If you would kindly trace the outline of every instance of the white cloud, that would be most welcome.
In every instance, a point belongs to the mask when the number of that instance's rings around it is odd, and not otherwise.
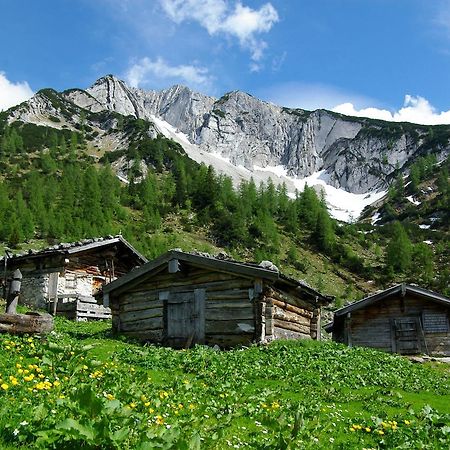
[[[264,50],[267,46],[266,42],[256,37],[263,33],[267,33],[279,19],[276,9],[269,3],[264,4],[260,9],[256,10],[244,5],[238,1],[235,5],[234,9],[230,8],[229,3],[224,0],[160,0],[161,5],[166,14],[176,23],[192,20],[197,22],[208,31],[210,35],[224,34],[238,39],[241,46],[251,52],[252,61],[257,61],[261,60]]]
[[[313,110],[321,108],[328,109],[332,109],[337,105],[347,102],[351,102],[359,108],[370,103],[377,104],[375,100],[330,86],[325,84],[317,83],[287,82],[269,87],[254,94],[277,105],[293,108],[300,108],[308,110]]]
[[[0,111],[5,110],[22,102],[29,99],[34,94],[29,85],[26,81],[20,82],[15,83],[8,80],[5,73],[0,71]]]
[[[370,107],[358,109],[350,102],[343,103],[335,106],[332,110],[344,114],[353,116],[366,117],[398,122],[408,122],[427,125],[446,124],[450,124],[450,111],[439,112],[431,105],[427,99],[417,96],[405,95],[404,106],[397,111],[392,112],[388,110]]]
[[[185,65],[171,66],[165,60],[160,57],[154,60],[144,57],[132,65],[127,71],[125,75],[126,81],[131,85],[136,87],[153,82],[158,84],[158,81],[165,81],[169,80],[186,83],[191,87],[199,87],[208,88],[212,81],[212,77],[210,76],[207,68],[194,65]]]

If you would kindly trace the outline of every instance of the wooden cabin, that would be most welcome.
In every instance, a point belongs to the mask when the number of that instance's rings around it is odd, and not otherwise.
[[[405,354],[422,354],[450,355],[450,331],[449,327],[450,307],[450,298],[414,285],[401,284],[375,294],[335,311],[333,322],[325,327],[325,330],[332,333],[333,340],[352,346],[360,346],[371,347],[390,352]]]
[[[111,313],[109,309],[97,304],[94,296],[103,285],[116,279],[127,273],[132,269],[147,262],[146,258],[134,249],[121,235],[102,238],[86,239],[72,243],[63,243],[38,251],[31,250],[23,254],[11,256],[6,259],[7,272],[10,273],[19,268],[23,276],[21,289],[20,302],[38,308],[46,308],[50,310],[76,320],[94,318],[111,318]],[[1,269],[5,268],[5,257],[0,262]]]
[[[222,347],[229,347],[276,339],[320,339],[320,307],[333,299],[322,295],[305,284],[283,275],[268,261],[265,266],[241,263],[227,259],[203,254],[195,254],[172,250],[102,288],[105,304],[112,308],[113,331],[144,341],[182,348],[197,344],[218,345]]]

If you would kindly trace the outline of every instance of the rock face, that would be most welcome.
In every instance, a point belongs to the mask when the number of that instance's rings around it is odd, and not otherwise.
[[[111,74],[100,79],[86,91],[74,89],[58,94],[54,91],[36,94],[29,102],[12,110],[8,121],[19,120],[56,127],[75,127],[81,116],[73,108],[80,108],[95,113],[106,110],[154,122],[152,132],[156,136],[156,130],[173,138],[179,137],[188,154],[209,162],[214,154],[225,158],[235,166],[243,166],[251,176],[252,171],[276,166],[292,178],[305,178],[320,171],[322,179],[332,186],[357,194],[361,194],[386,188],[398,173],[407,171],[410,163],[419,155],[435,152],[439,161],[449,154],[450,127],[440,126],[435,133],[425,126],[384,122],[370,119],[349,117],[324,110],[309,111],[279,107],[238,91],[231,92],[218,99],[201,94],[179,85],[160,91],[146,91],[128,86]],[[109,145],[108,149],[123,148],[126,143],[119,135],[112,144],[109,134],[106,141],[102,143],[103,130],[115,127],[114,123],[97,123],[88,124],[100,133],[95,145]],[[54,98],[56,94],[65,102],[62,109]],[[180,137],[178,131],[186,135]]]
[[[112,76],[105,76],[86,91],[106,109],[149,120],[157,116],[185,134],[191,143],[197,145],[201,151],[218,154],[237,166],[241,165],[252,171],[255,167],[282,166],[290,177],[303,178],[322,170],[328,184],[355,193],[365,193],[386,187],[399,169],[405,168],[418,155],[428,151],[436,151],[440,160],[449,154],[448,140],[439,148],[425,147],[429,127],[409,124],[394,124],[362,118],[352,118],[324,110],[309,111],[284,108],[262,101],[243,92],[235,91],[216,99],[192,91],[185,87],[177,85],[163,91],[147,91],[129,87],[122,81]]]

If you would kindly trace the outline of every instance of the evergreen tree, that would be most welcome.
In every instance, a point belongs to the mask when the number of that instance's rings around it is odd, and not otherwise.
[[[400,222],[395,221],[392,226],[392,237],[386,249],[386,267],[389,272],[404,272],[408,270],[411,264],[412,252],[412,247],[411,242],[405,230]]]

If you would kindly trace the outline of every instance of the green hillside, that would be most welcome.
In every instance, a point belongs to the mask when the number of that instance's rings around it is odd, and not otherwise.
[[[0,223],[0,243],[16,252],[64,241],[75,241],[83,238],[120,233],[148,257],[152,258],[171,248],[214,252],[225,250],[237,259],[260,261],[268,258],[290,275],[302,279],[323,292],[337,297],[337,307],[344,301],[360,298],[369,292],[394,282],[413,281],[445,293],[449,292],[448,161],[438,167],[430,158],[419,161],[411,171],[412,183],[400,178],[392,188],[387,201],[378,211],[371,207],[365,214],[370,220],[352,224],[338,223],[330,217],[323,198],[311,188],[307,188],[294,199],[289,198],[285,187],[271,184],[257,186],[252,182],[243,182],[238,189],[233,188],[231,180],[189,159],[180,145],[160,135],[155,137],[151,123],[109,112],[93,113],[80,109],[53,91],[40,91],[66,113],[62,118],[70,125],[59,129],[20,122],[6,123],[7,113],[0,114],[0,214],[6,219]],[[406,197],[414,186],[415,195],[421,195],[426,183],[433,183],[432,199],[425,199],[413,212]],[[128,184],[119,181],[115,173],[119,163],[127,168]],[[101,131],[104,142],[116,142],[112,148],[99,147],[97,130]],[[376,211],[381,219],[372,227],[370,219]],[[419,228],[427,220],[431,228]],[[433,245],[425,243],[431,236]]]
[[[228,448],[279,449],[419,448],[424,449],[441,449],[450,447],[450,423],[449,366],[444,364],[425,365],[415,364],[402,357],[360,348],[349,349],[338,344],[309,341],[278,341],[268,345],[223,352],[200,346],[184,351],[134,344],[110,336],[110,323],[75,323],[56,318],[57,330],[49,338],[0,336],[0,445],[2,449],[62,449],[73,448],[98,449],[224,449]]]

